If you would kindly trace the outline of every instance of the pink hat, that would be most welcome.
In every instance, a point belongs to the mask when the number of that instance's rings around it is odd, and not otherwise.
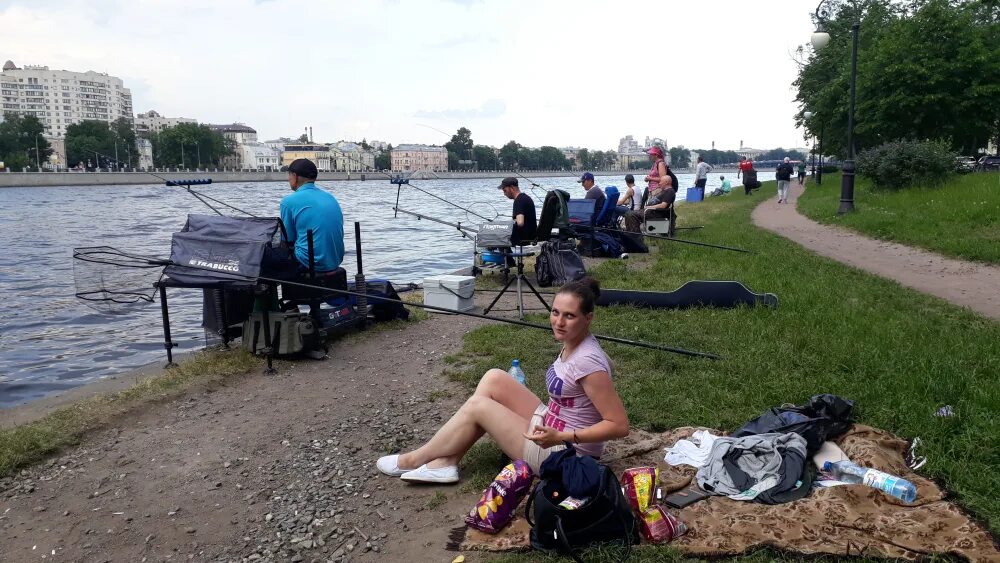
[[[650,148],[647,152],[647,154],[661,156],[663,156],[663,152],[661,148],[657,146],[655,146]]]

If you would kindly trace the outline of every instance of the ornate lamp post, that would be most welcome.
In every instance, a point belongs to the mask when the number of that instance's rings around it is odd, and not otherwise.
[[[811,153],[810,158],[811,173],[811,177],[815,179],[816,175],[816,137],[813,133],[813,140]],[[814,114],[812,111],[808,111],[803,112],[803,116],[806,121],[810,121]]]
[[[840,205],[837,214],[843,214],[855,211],[854,202],[855,168],[854,123],[856,92],[857,62],[860,22],[856,21],[851,25],[852,35],[852,43],[849,108],[848,121],[848,155],[843,164],[841,195]],[[825,30],[825,26],[829,19],[829,11],[824,7],[831,0],[822,0],[816,10],[817,30],[811,35],[811,45],[817,50],[824,48],[830,41],[830,35]],[[856,2],[852,0],[851,4],[855,14],[858,15]]]

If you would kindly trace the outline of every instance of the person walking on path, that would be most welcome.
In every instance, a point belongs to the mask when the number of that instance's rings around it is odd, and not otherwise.
[[[696,177],[695,186],[704,189],[707,183],[707,178],[713,167],[704,161],[703,157],[699,155],[697,158]]]
[[[790,186],[790,181],[793,170],[789,157],[785,157],[782,163],[776,167],[776,177],[778,189],[778,203],[787,203],[788,194]]]
[[[799,162],[797,166],[798,184],[803,187],[806,175],[806,164],[804,160]]]
[[[737,178],[743,177],[743,185],[747,196],[751,195],[753,189],[756,189],[757,185],[757,174],[750,159],[745,157],[740,157],[740,159],[738,167]]]

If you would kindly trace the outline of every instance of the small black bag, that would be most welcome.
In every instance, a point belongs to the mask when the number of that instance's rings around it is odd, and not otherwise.
[[[773,407],[730,434],[734,438],[767,433],[795,433],[801,435],[807,442],[807,457],[816,453],[825,441],[834,439],[847,431],[854,422],[852,417],[854,402],[831,394],[822,394],[812,397],[807,405]]]
[[[541,250],[535,264],[536,278],[540,287],[560,286],[566,283],[583,278],[586,274],[586,269],[580,256],[572,243],[565,241],[549,241],[541,243]]]
[[[568,509],[557,505],[567,497],[559,480],[542,479],[530,494],[525,509],[526,518],[531,526],[530,541],[532,547],[539,550],[568,555],[578,562],[582,562],[574,550],[595,543],[618,542],[624,545],[627,551],[631,551],[631,545],[639,543],[639,529],[633,513],[622,492],[621,485],[611,469],[602,465],[599,492],[575,509]],[[622,560],[629,559],[627,553]]]

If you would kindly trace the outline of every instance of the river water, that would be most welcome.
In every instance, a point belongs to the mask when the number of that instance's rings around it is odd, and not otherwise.
[[[0,235],[4,241],[0,269],[0,408],[13,406],[165,359],[159,306],[154,302],[119,315],[100,314],[75,298],[73,247],[105,245],[144,255],[169,258],[171,233],[181,230],[189,213],[208,214],[214,213],[182,189],[157,185],[131,186],[81,186],[0,189]],[[472,264],[472,242],[459,236],[454,228],[400,214],[396,219],[392,214],[397,189],[386,181],[320,182],[338,198],[344,211],[347,255],[343,264],[352,280],[356,266],[353,237],[353,221],[361,221],[365,272],[368,279],[385,278],[397,283],[418,282],[428,275],[446,273]],[[499,179],[413,181],[414,186],[488,217],[509,216],[511,203],[497,190]],[[287,183],[228,183],[196,187],[201,192],[259,216],[277,216],[279,199],[288,193]],[[199,290],[174,290],[170,292],[172,335],[181,353],[204,346]],[[476,224],[483,221],[405,185],[401,190],[400,207],[449,221]],[[535,181],[547,188],[563,188],[577,198],[584,193],[574,178],[540,178]],[[597,185],[625,187],[621,176],[597,176]],[[693,184],[693,175],[678,175],[682,189],[677,201],[684,200],[684,187]],[[717,174],[709,181],[709,190],[719,184]],[[543,190],[534,190],[538,207]]]

